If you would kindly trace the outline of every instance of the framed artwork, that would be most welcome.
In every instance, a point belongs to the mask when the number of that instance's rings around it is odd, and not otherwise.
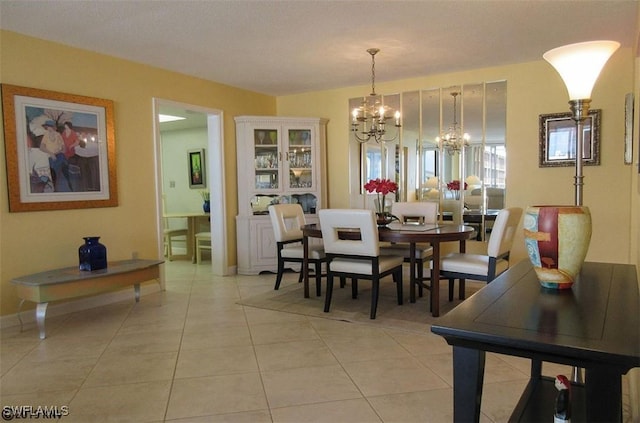
[[[625,147],[624,154],[624,164],[632,164],[633,160],[633,131],[634,101],[634,97],[633,93],[628,93],[625,97],[625,128],[624,143]]]
[[[115,149],[114,113],[113,102],[108,100],[31,88],[2,84],[2,98],[7,175],[10,212],[15,212],[107,207],[118,206]]]
[[[199,189],[206,188],[205,169],[205,149],[195,149],[193,150],[188,150],[188,158],[189,180],[189,187],[193,189]]]
[[[543,114],[539,116],[539,167],[550,167],[575,166],[577,129],[576,123],[572,118],[572,113],[563,113]],[[589,116],[585,119],[583,127],[583,165],[600,165],[600,131],[601,113],[600,109],[589,110]]]

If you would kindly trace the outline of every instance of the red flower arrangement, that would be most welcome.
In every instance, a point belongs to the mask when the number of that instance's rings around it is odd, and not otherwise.
[[[453,191],[454,199],[459,200],[460,198],[460,192],[461,185],[459,180],[452,180],[451,182],[447,183],[447,188],[451,191]],[[464,184],[464,190],[467,190],[468,186],[468,185],[465,181]]]
[[[447,183],[447,188],[450,190],[455,191],[459,191],[460,189],[460,181],[458,180],[452,180],[451,182]],[[464,190],[467,190],[468,186],[468,185],[465,181],[464,186]]]
[[[398,184],[390,179],[382,179],[378,178],[369,180],[364,186],[365,190],[370,193],[377,192],[377,196],[376,213],[384,213],[384,209],[385,199],[386,195],[390,193],[395,193],[398,189]]]

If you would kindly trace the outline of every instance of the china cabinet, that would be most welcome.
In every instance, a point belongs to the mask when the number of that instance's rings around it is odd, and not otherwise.
[[[275,272],[277,268],[277,248],[268,212],[268,205],[282,203],[299,203],[303,209],[307,223],[317,223],[317,211],[326,206],[326,128],[327,120],[319,118],[304,118],[261,116],[240,116],[235,118],[236,126],[238,197],[238,214],[236,218],[238,269],[238,274],[258,274],[265,271]]]

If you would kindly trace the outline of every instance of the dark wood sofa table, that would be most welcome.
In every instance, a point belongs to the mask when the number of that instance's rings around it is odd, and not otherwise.
[[[585,368],[585,383],[572,386],[572,420],[583,422],[620,422],[622,418],[622,375],[632,368],[640,366],[640,301],[635,267],[631,265],[585,262],[579,278],[570,290],[550,291],[541,287],[528,259],[514,266],[432,325],[431,331],[442,336],[453,348],[454,386],[454,422],[479,422],[486,351],[531,358],[531,378],[509,421],[553,421],[553,406],[556,392],[552,378],[541,377],[541,362],[546,361]]]

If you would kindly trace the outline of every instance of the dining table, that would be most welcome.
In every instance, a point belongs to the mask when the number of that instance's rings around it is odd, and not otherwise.
[[[187,251],[186,256],[191,259],[192,263],[196,263],[196,254],[195,256],[196,243],[195,236],[199,220],[204,219],[210,219],[210,213],[202,212],[171,212],[162,214],[164,218],[187,218],[187,238],[186,247]]]
[[[424,281],[417,281],[416,268],[416,243],[430,243],[433,249],[432,258],[430,291],[431,295],[431,312],[434,317],[439,317],[439,305],[440,290],[439,283],[441,242],[459,242],[459,252],[464,253],[466,246],[466,240],[473,236],[474,230],[471,226],[444,223],[422,225],[418,224],[393,225],[378,227],[379,241],[385,242],[410,244],[410,302],[416,303],[416,285]],[[303,235],[303,261],[302,266],[304,289],[304,297],[309,299],[308,249],[309,245],[309,238],[322,238],[322,232],[319,224],[306,224],[301,227]],[[339,235],[346,238],[360,236],[357,231],[346,230]],[[435,283],[434,279],[439,279]]]

